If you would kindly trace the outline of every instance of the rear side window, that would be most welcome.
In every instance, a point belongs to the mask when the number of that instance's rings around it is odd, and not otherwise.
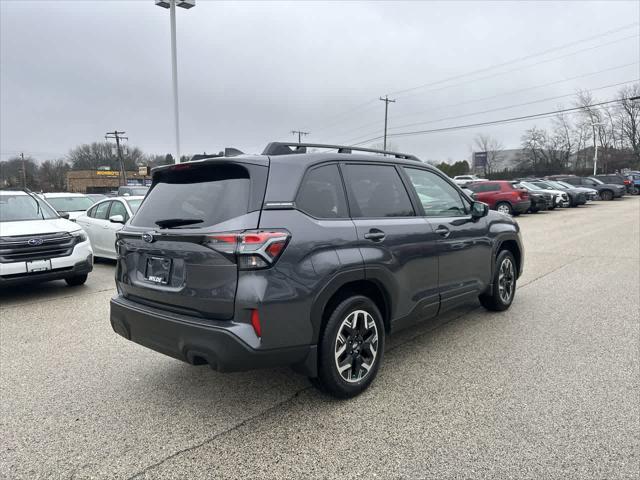
[[[499,191],[500,189],[500,184],[484,183],[482,184],[473,184],[467,187],[468,188],[477,193],[487,192],[492,191]]]
[[[124,221],[128,221],[128,213],[123,203],[119,201],[113,201],[112,204],[109,214],[110,217],[116,215],[120,215],[123,217]]]
[[[415,214],[407,192],[397,171],[393,166],[381,165],[347,164],[343,169],[348,190],[349,202],[352,217],[369,217],[373,218],[384,217],[391,217],[414,216]]]
[[[310,170],[306,175],[301,185],[296,201],[297,208],[310,215],[317,218],[344,218],[348,217],[345,194],[337,165],[333,164],[323,166]]]
[[[236,164],[212,164],[192,166],[184,163],[182,168],[172,168],[156,173],[153,186],[131,222],[133,226],[160,228],[198,228],[211,226],[243,215],[252,210],[252,182],[249,171],[244,166]],[[262,196],[264,193],[264,178],[262,178]]]
[[[90,216],[94,218],[101,219],[106,219],[109,209],[109,207],[112,202],[108,201],[106,201],[99,204],[92,209],[91,214]]]

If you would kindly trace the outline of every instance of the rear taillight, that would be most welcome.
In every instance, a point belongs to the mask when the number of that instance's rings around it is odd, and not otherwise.
[[[625,179],[624,182],[625,185],[627,185],[631,184],[631,181],[627,179]]]
[[[237,255],[238,260],[238,264],[241,269],[257,269],[269,267],[275,263],[284,250],[289,240],[290,235],[287,231],[281,230],[257,231],[248,231],[241,233],[224,233],[208,235],[208,242],[207,246],[222,253]]]

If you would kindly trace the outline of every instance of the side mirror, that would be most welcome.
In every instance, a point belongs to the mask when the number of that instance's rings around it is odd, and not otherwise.
[[[70,218],[70,214],[67,212],[59,212],[59,215],[61,218],[68,219]]]
[[[485,203],[477,201],[475,201],[472,205],[471,212],[472,218],[481,218],[487,216],[489,211],[489,206]]]
[[[124,218],[123,216],[118,214],[119,215],[114,215],[109,217],[109,221],[113,223],[119,223],[123,224],[125,223]]]

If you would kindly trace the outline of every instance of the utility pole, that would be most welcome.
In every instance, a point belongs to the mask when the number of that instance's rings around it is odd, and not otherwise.
[[[384,131],[384,139],[383,150],[385,150],[386,152],[387,138],[387,134],[388,112],[388,107],[389,103],[394,103],[397,101],[388,98],[388,94],[387,96],[386,94],[384,98],[380,97],[380,100],[385,102],[385,110]]]
[[[115,139],[120,167],[120,181],[121,185],[127,185],[126,171],[120,143],[120,140],[128,140],[128,137],[122,136],[127,132],[114,130],[113,132],[107,132],[105,136],[105,140]]]
[[[301,136],[305,135],[303,136],[309,135],[310,132],[306,132],[297,130],[293,130],[290,132],[294,135],[298,134],[298,143],[301,143]]]
[[[26,178],[26,166],[25,162],[24,155],[22,152],[20,155],[21,156],[22,166],[23,186],[23,188],[27,189]]]

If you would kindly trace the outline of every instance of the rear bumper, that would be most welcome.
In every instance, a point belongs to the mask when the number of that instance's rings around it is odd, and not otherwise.
[[[521,201],[517,203],[513,204],[513,208],[514,212],[519,213],[525,213],[528,211],[531,206],[531,201],[529,200],[524,200],[526,201]]]
[[[262,368],[290,366],[301,373],[311,376],[316,376],[316,345],[307,345],[273,349],[259,349],[260,340],[253,331],[252,326],[241,322],[208,320],[163,311],[128,300],[120,295],[116,295],[111,300],[110,322],[114,331],[125,338],[148,348],[172,357],[195,365],[207,363],[214,369],[223,372],[241,371]]]

